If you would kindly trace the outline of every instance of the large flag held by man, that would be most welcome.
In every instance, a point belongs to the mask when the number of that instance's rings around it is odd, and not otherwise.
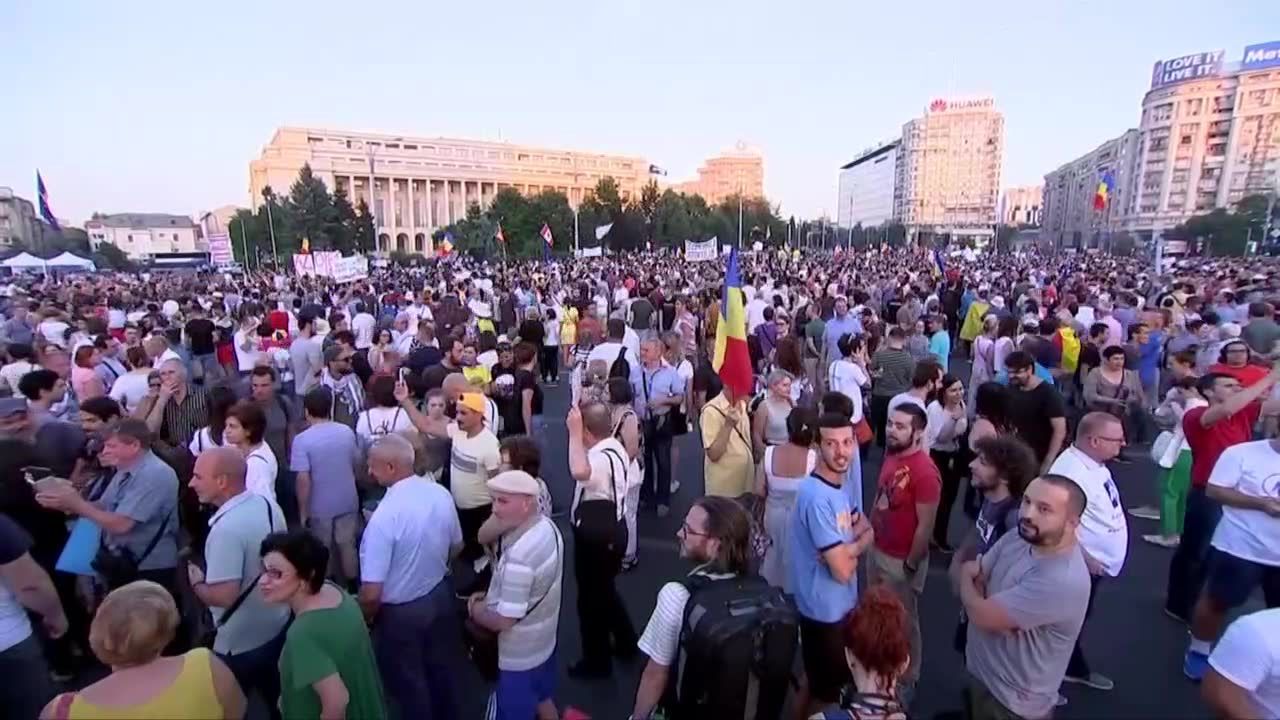
[[[551,247],[553,244],[553,236],[548,224],[544,223],[540,231],[540,235],[545,242],[547,247]]]
[[[748,397],[753,389],[753,377],[746,336],[746,315],[737,248],[733,248],[730,253],[726,271],[719,318],[716,329],[716,341],[713,359],[713,366],[725,386],[733,390],[735,397]]]

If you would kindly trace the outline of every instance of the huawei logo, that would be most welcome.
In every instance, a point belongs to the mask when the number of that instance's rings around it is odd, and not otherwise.
[[[929,108],[931,112],[939,112],[947,110],[947,102],[943,99],[936,99],[931,102]]]

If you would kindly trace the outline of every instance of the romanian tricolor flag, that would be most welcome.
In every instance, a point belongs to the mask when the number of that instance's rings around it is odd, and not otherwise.
[[[1100,211],[1105,209],[1110,201],[1110,196],[1115,184],[1113,175],[1110,170],[1104,171],[1095,194],[1094,201],[1094,209]]]
[[[746,336],[746,315],[737,248],[733,248],[729,257],[716,332],[716,341],[713,359],[713,367],[718,373],[724,385],[733,390],[735,397],[748,397],[753,390],[753,376]]]

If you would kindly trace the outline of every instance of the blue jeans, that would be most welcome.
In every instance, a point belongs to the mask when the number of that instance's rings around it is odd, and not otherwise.
[[[5,680],[0,685],[0,707],[6,717],[21,718],[37,718],[44,706],[55,694],[50,681],[48,668],[38,640],[33,633],[22,641],[0,653],[0,676]]]
[[[288,626],[286,625],[274,638],[255,649],[237,654],[217,654],[232,672],[247,698],[255,688],[262,698],[272,718],[280,718],[278,703],[280,692],[280,680],[278,670],[278,662],[285,642]]]
[[[193,379],[202,377],[206,387],[220,380],[223,375],[223,370],[217,361],[216,353],[208,353],[210,354],[193,355],[190,361]]]
[[[383,604],[379,610],[372,633],[373,647],[379,670],[393,709],[398,709],[400,718],[451,719],[458,716],[458,659],[465,657],[452,582],[447,577],[426,595],[403,604]]]

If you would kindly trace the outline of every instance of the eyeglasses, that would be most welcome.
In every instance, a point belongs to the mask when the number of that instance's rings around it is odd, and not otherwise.
[[[1095,435],[1094,438],[1095,439],[1108,442],[1113,442],[1121,444],[1125,444],[1125,438],[1121,437],[1118,438]]]
[[[709,536],[709,533],[693,530],[687,523],[683,523],[679,530],[680,533],[687,536]]]

